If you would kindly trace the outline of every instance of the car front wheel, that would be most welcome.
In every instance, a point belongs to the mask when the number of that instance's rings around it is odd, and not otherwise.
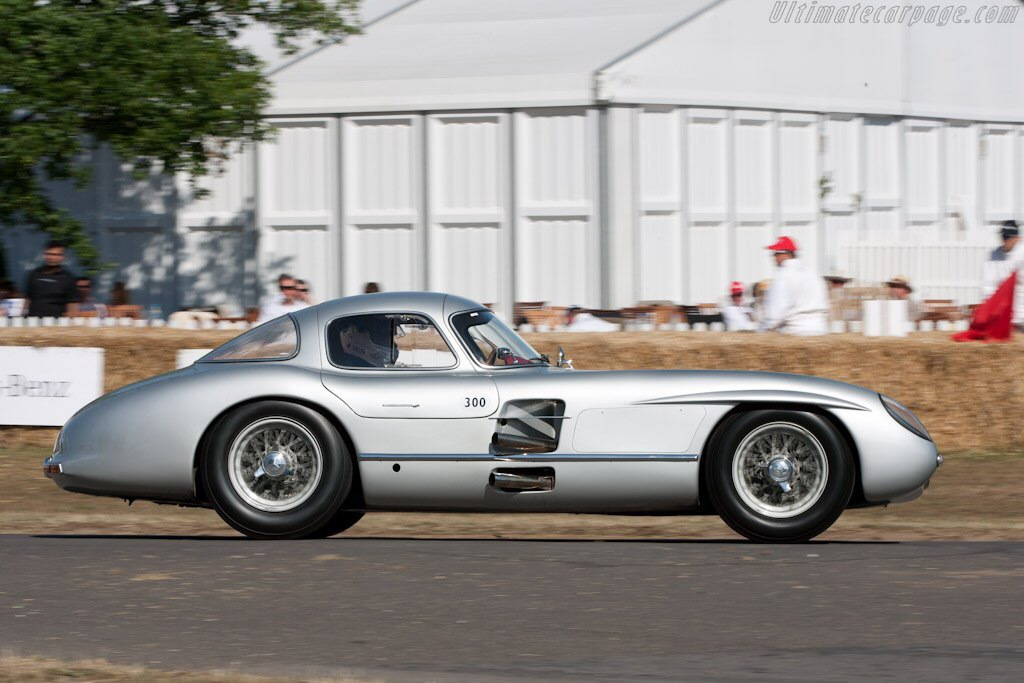
[[[798,411],[759,410],[739,414],[726,424],[705,473],[707,488],[714,507],[729,526],[750,540],[761,542],[799,542],[808,540],[828,529],[843,512],[851,497],[855,478],[855,464],[845,441],[828,420],[818,414]]]
[[[234,528],[250,537],[268,539],[302,538],[314,536],[334,519],[351,489],[353,476],[351,459],[338,432],[323,415],[305,406],[279,401],[262,401],[241,407],[224,417],[215,429],[204,462],[204,482],[209,499],[222,518]]]

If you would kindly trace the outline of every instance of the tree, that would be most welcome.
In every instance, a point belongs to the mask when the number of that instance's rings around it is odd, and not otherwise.
[[[65,210],[53,205],[44,188],[46,180],[72,180],[81,187],[90,182],[89,151],[104,143],[141,178],[157,168],[165,174],[186,173],[194,180],[207,173],[213,162],[225,156],[232,141],[262,141],[270,129],[260,116],[271,95],[258,58],[234,40],[244,28],[259,23],[271,26],[280,49],[294,53],[301,39],[312,35],[322,44],[358,31],[354,15],[359,0],[0,0],[0,223],[33,225],[68,243],[82,264],[95,268],[100,257],[80,223]]]

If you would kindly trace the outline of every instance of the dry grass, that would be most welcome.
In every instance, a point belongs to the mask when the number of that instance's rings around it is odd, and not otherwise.
[[[854,335],[835,335],[819,338],[791,338],[774,335],[710,333],[643,332],[637,333],[597,334],[552,333],[528,335],[528,339],[541,351],[553,355],[561,343],[580,369],[731,369],[794,372],[853,382],[896,397],[920,415],[943,451],[1024,449],[1024,430],[1020,430],[1015,409],[1024,403],[1024,382],[1015,381],[1024,375],[1024,339],[1004,344],[954,344],[946,333],[917,333],[905,339],[875,339]],[[109,390],[174,368],[177,348],[211,348],[231,338],[236,332],[119,328],[25,328],[0,330],[0,345],[45,345],[94,346],[106,348],[106,386]],[[0,445],[51,445],[55,434],[53,429],[0,428]]]
[[[933,479],[924,496],[911,504],[847,511],[833,528],[820,538],[828,540],[1024,540],[1024,501],[1017,483],[1024,478],[1024,456],[1001,454],[952,454]],[[162,506],[140,501],[128,507],[122,500],[64,493],[41,474],[41,463],[47,452],[36,447],[0,451],[0,479],[6,483],[0,491],[0,533],[121,534],[162,535],[237,535],[213,511]],[[353,537],[569,539],[670,538],[739,538],[716,517],[661,517],[541,514],[370,513],[344,536]]]
[[[296,681],[314,681],[326,683],[370,683],[379,679],[345,677],[315,678],[273,678],[228,672],[215,672],[160,671],[143,667],[113,665],[101,660],[88,660],[69,662],[37,657],[2,656],[0,660],[0,683],[45,683],[74,680],[89,683],[115,683],[132,682],[165,683],[187,681],[191,683],[290,683]]]

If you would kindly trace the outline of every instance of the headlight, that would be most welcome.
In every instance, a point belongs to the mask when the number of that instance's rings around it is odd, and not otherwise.
[[[931,442],[932,440],[922,422],[907,408],[893,399],[883,395],[879,395],[886,409],[893,418],[904,427],[913,433]]]

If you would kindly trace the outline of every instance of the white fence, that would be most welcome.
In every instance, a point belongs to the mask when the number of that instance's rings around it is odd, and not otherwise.
[[[840,250],[840,261],[857,283],[882,283],[897,275],[907,276],[914,288],[914,297],[918,299],[950,299],[961,306],[980,302],[983,264],[990,254],[994,246],[960,242],[943,242],[930,244],[894,243],[864,243],[841,245]]]
[[[193,320],[170,324],[164,320],[138,320],[127,318],[9,318],[0,316],[0,328],[103,327],[163,328],[193,330],[247,330],[256,325],[244,322]],[[631,321],[618,326],[618,331],[636,332],[657,331],[698,332],[725,332],[724,323],[669,323],[659,324]],[[952,321],[908,323],[908,331],[961,331],[967,329],[968,321]],[[831,333],[862,333],[862,326],[860,321],[832,321]],[[522,333],[567,332],[564,325],[553,326],[524,324],[517,329]]]
[[[195,330],[247,330],[256,325],[241,321],[221,321],[190,319],[174,322],[158,319],[153,320],[125,318],[99,318],[63,317],[59,318],[49,317],[10,317],[0,316],[0,328],[79,327],[88,327],[97,328],[104,327],[163,328]]]

